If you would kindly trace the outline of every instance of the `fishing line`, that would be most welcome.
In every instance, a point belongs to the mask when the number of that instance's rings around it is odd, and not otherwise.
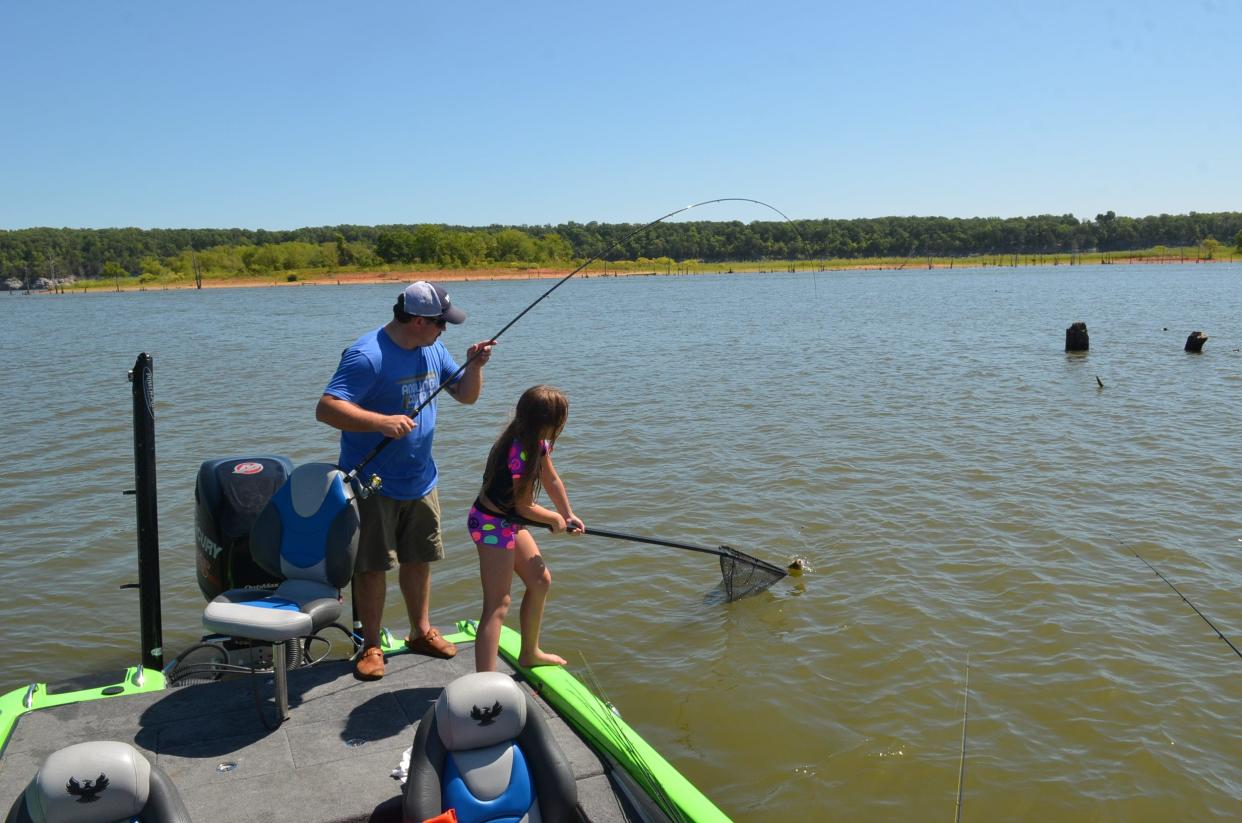
[[[1198,616],[1212,628],[1216,633],[1241,658],[1242,653],[1220,630],[1212,621],[1208,618],[1170,581],[1163,574],[1131,548],[1122,541],[1119,541],[1162,580],[1190,606]]]
[[[565,275],[518,314],[488,340],[492,345],[517,322],[568,280],[631,239],[672,217],[702,206],[728,202],[745,202],[765,207],[779,215],[792,227],[802,243],[807,244],[795,222],[783,212],[772,205],[756,199],[740,197],[724,197],[699,202],[672,211],[633,230]],[[365,485],[356,481],[361,470],[392,442],[392,438],[384,438],[363,459],[348,472],[347,479],[356,486],[361,496],[366,497],[380,487],[379,477],[373,475]],[[446,387],[452,385],[471,363],[481,354],[482,349],[468,358],[448,379],[444,381],[407,416],[414,418]]]
[[[970,665],[970,656],[969,651],[966,660],[966,669],[964,695],[961,748],[955,816],[955,823],[961,823],[963,789],[964,783],[964,769],[966,757],[967,723],[968,712]]]
[[[630,758],[639,774],[631,774],[633,778],[650,793],[657,807],[676,823],[680,823],[689,819],[672,799],[648,763],[619,722],[620,713],[608,698],[585,656],[578,652],[586,671],[586,678],[589,685],[586,693],[593,694],[604,709],[598,716],[604,720],[617,744]]]

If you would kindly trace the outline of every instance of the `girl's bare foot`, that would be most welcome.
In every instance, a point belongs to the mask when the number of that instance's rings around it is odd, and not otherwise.
[[[561,666],[566,665],[567,661],[563,658],[557,655],[545,652],[540,649],[536,649],[534,653],[529,656],[523,655],[519,657],[519,664],[524,667],[529,668],[536,666],[541,666],[554,665]]]

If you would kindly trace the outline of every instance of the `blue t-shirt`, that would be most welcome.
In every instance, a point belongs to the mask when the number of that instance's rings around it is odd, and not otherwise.
[[[441,342],[408,350],[401,348],[381,326],[358,339],[343,354],[337,370],[324,393],[380,414],[409,414],[458,371],[458,365]],[[418,413],[415,428],[404,437],[389,444],[360,474],[363,480],[376,473],[382,478],[381,493],[394,499],[409,500],[422,498],[435,487],[439,475],[431,453],[436,417],[436,404],[434,400]],[[384,438],[380,433],[342,432],[339,465],[348,472]]]

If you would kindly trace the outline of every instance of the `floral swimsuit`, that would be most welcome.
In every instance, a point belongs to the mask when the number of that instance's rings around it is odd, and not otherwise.
[[[509,519],[514,513],[501,514],[487,510],[477,498],[468,515],[468,529],[472,540],[479,548],[490,547],[512,550],[515,548],[516,532],[526,526]],[[526,473],[529,462],[528,456],[519,441],[515,439],[510,446],[507,463],[509,474],[508,482],[509,496],[511,499],[513,486]],[[551,444],[546,440],[541,442],[540,456],[551,451]],[[492,494],[488,494],[489,499],[498,502]],[[504,482],[504,478],[498,478],[498,482]]]

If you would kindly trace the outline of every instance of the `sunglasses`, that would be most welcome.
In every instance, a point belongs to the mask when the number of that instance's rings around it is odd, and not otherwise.
[[[421,319],[426,323],[433,323],[441,329],[445,328],[447,323],[446,319],[442,317],[434,317],[422,316]]]

